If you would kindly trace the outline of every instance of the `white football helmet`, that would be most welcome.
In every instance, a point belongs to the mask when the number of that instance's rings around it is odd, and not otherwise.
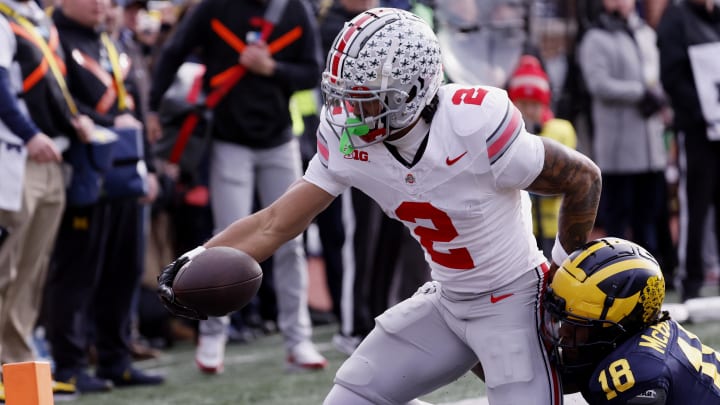
[[[375,8],[364,12],[353,18],[337,36],[328,55],[321,85],[326,105],[326,119],[340,141],[341,153],[348,154],[355,149],[383,141],[390,135],[411,125],[419,118],[422,111],[432,100],[442,83],[443,76],[439,43],[432,29],[419,17],[404,10],[389,8]]]

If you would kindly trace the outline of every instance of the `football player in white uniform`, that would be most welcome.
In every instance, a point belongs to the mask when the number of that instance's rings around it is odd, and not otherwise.
[[[487,393],[491,404],[549,405],[562,403],[562,389],[538,333],[541,294],[549,277],[549,266],[537,247],[532,232],[529,199],[523,189],[542,194],[563,194],[558,239],[553,250],[553,263],[563,262],[567,253],[585,244],[594,223],[601,188],[600,171],[588,158],[553,141],[526,133],[521,115],[501,89],[483,86],[443,85],[439,41],[426,23],[412,13],[390,8],[378,8],[359,14],[339,33],[328,56],[322,84],[325,101],[318,136],[318,150],[304,176],[271,206],[236,222],[198,248],[167,266],[159,280],[159,293],[169,309],[184,316],[203,316],[175,301],[171,284],[178,269],[206,247],[230,246],[246,252],[261,262],[283,243],[301,233],[334,198],[352,185],[376,200],[386,214],[404,223],[423,247],[440,293],[416,295],[394,306],[376,319],[376,327],[337,372],[325,404],[404,404],[457,379],[480,360],[486,372]]]

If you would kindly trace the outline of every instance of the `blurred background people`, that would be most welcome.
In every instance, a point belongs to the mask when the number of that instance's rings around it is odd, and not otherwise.
[[[161,98],[170,85],[179,67],[196,47],[203,46],[202,61],[207,67],[202,86],[210,98],[220,88],[226,91],[212,110],[210,165],[210,194],[215,230],[223,229],[237,219],[251,213],[257,196],[261,208],[267,206],[283,193],[301,174],[301,160],[298,142],[292,133],[288,100],[295,90],[311,88],[318,83],[321,67],[320,49],[314,17],[308,6],[302,1],[290,0],[272,16],[267,15],[269,8],[278,7],[275,1],[244,1],[210,0],[199,4],[181,23],[163,49],[153,74],[150,110],[157,113]],[[307,370],[322,369],[328,363],[311,342],[311,327],[307,301],[307,265],[302,239],[298,237],[281,247],[273,257],[273,280],[278,304],[278,326],[284,337],[288,369]],[[196,362],[201,371],[214,374],[222,371],[229,318],[201,320]],[[156,114],[149,113],[148,128],[152,135],[161,132],[160,123]]]
[[[528,27],[530,3],[518,0],[438,0],[433,2],[435,10],[436,29],[439,41],[443,49],[443,64],[448,81],[460,83],[481,83],[498,87],[504,87],[521,54],[528,43],[529,34]]]
[[[62,166],[62,155],[71,137],[79,142],[87,141],[94,126],[88,117],[79,115],[71,96],[67,90],[63,71],[64,55],[58,41],[58,33],[52,22],[34,1],[20,1],[2,0],[0,4],[0,76],[0,191],[0,364],[31,361],[36,359],[31,342],[34,327],[39,315],[49,260],[65,204],[65,185]],[[76,390],[71,384],[54,384],[55,394],[74,395]],[[0,400],[5,400],[4,393],[0,384]]]
[[[509,97],[522,114],[527,130],[538,135],[548,137],[557,141],[568,147],[575,149],[577,142],[575,131],[571,123],[566,120],[555,118],[550,106],[552,97],[550,81],[537,57],[530,55],[522,55],[517,67],[510,77],[507,88]],[[562,198],[555,196],[549,196],[531,195],[533,206],[533,221],[534,231],[539,247],[547,258],[551,258],[551,252],[558,229],[558,215]]]
[[[137,293],[142,272],[143,236],[143,220],[139,196],[151,202],[158,190],[151,173],[137,194],[112,195],[107,179],[99,196],[84,203],[69,203],[64,212],[48,281],[46,298],[48,333],[57,381],[74,382],[81,393],[106,391],[116,386],[161,384],[165,378],[141,371],[132,365],[131,338],[132,302]],[[141,96],[129,73],[133,62],[102,28],[110,6],[109,0],[63,0],[62,5],[53,12],[53,19],[60,33],[60,42],[67,56],[68,85],[78,104],[78,108],[92,118],[96,125],[117,130],[117,136],[129,141],[144,129],[138,105]],[[97,363],[94,376],[88,373],[88,349],[92,344],[97,349]],[[146,152],[132,166],[154,170]],[[149,151],[143,136],[133,147]],[[76,165],[74,175],[81,173],[82,168]]]
[[[603,172],[603,192],[598,221],[607,234],[629,238],[648,249],[656,258],[666,257],[660,250],[659,233],[669,234],[665,172],[668,159],[663,137],[664,125],[661,110],[665,105],[659,78],[659,58],[654,31],[636,15],[636,0],[603,0],[603,7],[595,25],[585,33],[579,46],[578,55],[583,77],[592,100],[593,132],[593,158]],[[665,213],[663,221],[657,219]]]
[[[708,233],[704,231],[710,207],[714,207],[715,217],[711,225],[716,239],[720,232],[720,133],[720,102],[717,85],[720,80],[720,60],[717,55],[720,50],[720,9],[714,0],[684,0],[667,6],[657,29],[662,84],[674,109],[674,127],[677,137],[679,169],[680,233],[678,242],[679,274],[683,300],[698,297],[705,278],[705,266],[703,262],[703,244]]]

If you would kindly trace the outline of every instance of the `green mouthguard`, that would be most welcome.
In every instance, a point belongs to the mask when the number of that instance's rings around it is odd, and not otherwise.
[[[356,125],[345,129],[342,134],[339,147],[342,154],[347,155],[352,153],[354,149],[350,140],[350,136],[363,136],[369,134],[369,127],[364,124],[362,125]],[[360,119],[353,117],[348,117],[346,120],[346,125],[360,124],[362,122]]]

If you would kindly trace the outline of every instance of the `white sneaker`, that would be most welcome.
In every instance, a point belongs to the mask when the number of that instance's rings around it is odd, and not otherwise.
[[[308,340],[300,343],[291,348],[288,353],[286,368],[287,371],[300,371],[321,370],[327,367],[328,362],[317,350],[313,343]]]
[[[226,334],[213,335],[199,335],[195,356],[196,365],[202,372],[210,374],[220,374],[224,369],[224,354],[227,338]]]
[[[349,356],[352,354],[359,345],[362,340],[359,336],[348,336],[338,333],[333,336],[332,343],[336,350]]]

